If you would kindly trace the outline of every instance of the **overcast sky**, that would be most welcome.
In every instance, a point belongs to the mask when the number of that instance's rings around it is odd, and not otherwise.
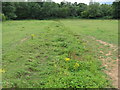
[[[83,3],[89,4],[90,0],[65,0],[66,1],[74,3],[74,2]],[[116,0],[94,0],[92,1],[101,2],[112,2]],[[59,3],[64,0],[52,0],[53,1]]]

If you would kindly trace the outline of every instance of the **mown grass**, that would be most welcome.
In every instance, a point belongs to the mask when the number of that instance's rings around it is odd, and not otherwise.
[[[61,23],[65,25],[65,27],[69,28],[69,30],[80,34],[83,35],[88,36],[92,36],[99,40],[102,40],[109,43],[113,44],[118,45],[118,20],[83,20],[75,19],[71,21],[72,20],[66,19],[67,20],[63,19],[65,20],[60,20]]]
[[[3,22],[3,59],[2,63],[3,65],[3,69],[7,72],[3,73],[3,87],[6,88],[14,87],[16,88],[20,87],[25,88],[52,88],[71,88],[69,87],[76,88],[99,88],[112,87],[110,83],[107,79],[106,73],[105,75],[102,70],[104,69],[101,65],[101,61],[97,60],[97,59],[94,55],[93,51],[86,42],[87,41],[82,40],[82,36],[80,34],[82,33],[87,35],[89,31],[84,31],[80,30],[83,29],[83,30],[88,27],[89,30],[95,29],[94,26],[88,25],[89,19],[88,22],[84,21],[78,20],[61,20],[63,21],[55,20],[56,21],[48,20],[39,21],[37,20],[27,20],[25,21],[11,21]],[[65,58],[70,58],[70,60],[66,62]],[[103,21],[94,21],[100,23]],[[115,22],[117,21],[113,21],[113,26]],[[110,22],[108,21],[104,21],[108,23]],[[82,23],[78,25],[81,21]],[[109,39],[105,39],[106,41]],[[115,36],[114,39],[116,39]],[[92,31],[90,34],[91,35]]]

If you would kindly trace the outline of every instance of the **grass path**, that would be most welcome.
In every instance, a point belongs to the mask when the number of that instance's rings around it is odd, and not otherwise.
[[[117,89],[118,85],[118,47],[112,44],[110,44],[106,42],[99,40],[96,39],[92,37],[90,38],[91,37],[87,38],[88,43],[92,43],[90,46],[94,49],[96,49],[95,52],[95,54],[96,52],[98,57],[99,55],[98,59],[102,61],[103,65],[105,68],[104,72],[110,77],[108,78],[112,81],[113,87],[114,85]],[[100,45],[96,48],[95,45]],[[89,40],[90,39],[92,40]]]

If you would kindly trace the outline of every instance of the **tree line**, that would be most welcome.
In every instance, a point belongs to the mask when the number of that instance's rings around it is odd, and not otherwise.
[[[109,5],[107,4],[100,4],[96,2],[89,5],[83,3],[79,3],[75,2],[76,3],[64,2],[59,3],[51,2],[2,2],[2,14],[1,14],[4,20],[5,19],[19,20],[24,19],[45,19],[62,18],[77,18],[94,19],[102,18],[105,19],[119,19],[120,17],[120,2],[112,2],[114,3]]]

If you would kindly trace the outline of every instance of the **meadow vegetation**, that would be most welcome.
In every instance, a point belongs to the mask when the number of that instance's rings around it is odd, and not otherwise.
[[[14,87],[15,88],[35,88],[33,87],[40,88],[98,88],[113,87],[108,79],[108,76],[102,71],[105,69],[102,65],[102,63],[98,58],[92,47],[90,47],[91,43],[87,43],[87,41],[83,39],[88,36],[91,36],[109,43],[117,45],[117,32],[118,34],[117,27],[116,27],[118,22],[115,20],[81,20],[75,19],[59,20],[55,19],[57,20],[27,20],[21,21],[23,20],[13,21],[7,21],[3,22],[3,53],[2,57],[3,57],[2,63],[4,71],[2,78],[3,78],[3,87],[6,88]],[[94,47],[98,47],[95,44]]]

